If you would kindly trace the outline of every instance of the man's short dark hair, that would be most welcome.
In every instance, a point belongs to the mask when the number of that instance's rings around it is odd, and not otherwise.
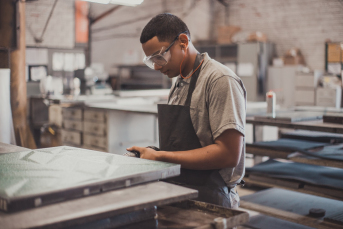
[[[162,13],[152,18],[144,28],[141,34],[140,41],[143,44],[150,40],[151,39],[156,36],[160,42],[172,42],[175,38],[178,35],[183,32],[185,32],[188,36],[190,40],[190,33],[187,26],[181,19],[174,15],[167,13]]]

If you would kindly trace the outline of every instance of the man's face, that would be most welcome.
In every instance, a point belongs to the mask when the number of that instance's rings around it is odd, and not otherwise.
[[[176,40],[174,44],[172,46],[169,51],[171,55],[171,57],[167,64],[163,66],[158,66],[160,65],[155,64],[155,70],[157,70],[166,75],[170,78],[172,78],[179,75],[180,73],[180,66],[183,56],[183,52],[182,52],[179,40]],[[160,42],[156,36],[151,39],[142,45],[143,50],[146,56],[150,56],[159,53],[162,48],[163,47],[167,48],[170,44],[169,42]]]

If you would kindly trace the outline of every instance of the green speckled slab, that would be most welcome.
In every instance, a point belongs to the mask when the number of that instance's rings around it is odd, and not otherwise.
[[[4,154],[0,155],[0,209],[9,212],[27,209],[49,204],[70,199],[77,198],[110,190],[122,188],[138,184],[176,176],[180,174],[180,165],[118,155],[71,147],[65,146]]]

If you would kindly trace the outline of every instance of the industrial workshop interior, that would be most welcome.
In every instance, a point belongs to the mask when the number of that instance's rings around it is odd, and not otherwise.
[[[143,228],[260,229],[278,229],[343,228],[343,99],[342,88],[343,66],[343,0],[0,0],[0,229],[39,228],[97,229],[118,228],[139,229]]]

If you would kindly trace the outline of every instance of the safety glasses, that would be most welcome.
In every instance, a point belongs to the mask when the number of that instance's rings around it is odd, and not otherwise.
[[[143,61],[146,65],[152,69],[155,69],[155,65],[161,66],[165,66],[169,61],[171,57],[170,50],[170,49],[177,40],[181,34],[185,33],[188,31],[184,31],[176,36],[176,37],[167,48],[163,47],[162,46],[161,50],[154,54],[150,56],[145,56],[143,60]]]

